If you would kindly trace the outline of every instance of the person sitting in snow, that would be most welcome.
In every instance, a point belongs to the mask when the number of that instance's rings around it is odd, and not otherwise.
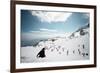
[[[42,50],[37,54],[37,58],[42,58],[46,57],[45,52],[46,47],[42,48]]]

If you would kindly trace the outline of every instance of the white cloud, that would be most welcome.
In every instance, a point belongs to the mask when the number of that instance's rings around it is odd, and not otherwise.
[[[44,39],[49,38],[53,38],[58,36],[63,37],[67,35],[63,33],[58,33],[60,32],[56,33],[48,32],[43,31],[45,32],[39,31],[40,32],[34,31],[32,31],[27,33],[22,33],[21,35],[21,39],[25,41],[29,41],[35,39],[42,38],[46,38]]]
[[[51,29],[42,28],[37,31],[31,31],[27,33],[23,33],[21,36],[23,41],[24,40],[30,40],[38,38],[52,38],[58,36],[65,36],[65,33],[59,32],[57,30]]]
[[[40,31],[52,32],[57,32],[57,30],[50,29],[42,28],[41,27]]]
[[[50,33],[54,33],[59,32],[57,30],[44,28],[41,28],[37,31],[31,31],[28,33],[34,33],[35,34],[39,33],[42,34],[40,33],[45,34]]]
[[[66,12],[53,12],[39,11],[31,11],[31,13],[33,16],[37,16],[40,20],[42,22],[49,22],[47,23],[56,22],[64,22],[70,17],[72,13],[68,12],[70,13]]]
[[[32,33],[36,33],[41,31],[29,31]]]

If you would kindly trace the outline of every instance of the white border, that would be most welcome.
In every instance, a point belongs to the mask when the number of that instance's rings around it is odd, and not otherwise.
[[[47,67],[62,66],[68,66],[79,65],[94,64],[94,28],[93,30],[94,26],[94,13],[93,9],[89,9],[79,8],[75,8],[61,7],[57,7],[43,6],[28,5],[22,5],[18,4],[20,5],[16,5],[16,69],[31,68]],[[20,11],[21,9],[30,10],[47,10],[51,11],[49,10],[54,11],[62,11],[77,12],[86,12],[90,13],[90,25],[91,23],[90,28],[90,60],[86,60],[82,61],[83,60],[79,61],[74,61],[60,62],[55,62],[49,63],[51,62],[47,63],[48,62],[40,63],[20,63]]]

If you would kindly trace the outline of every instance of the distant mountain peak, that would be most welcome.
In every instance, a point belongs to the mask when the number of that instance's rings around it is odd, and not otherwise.
[[[71,39],[75,37],[83,36],[84,35],[88,33],[89,35],[88,27],[89,29],[89,22],[88,24],[82,27],[81,27],[71,34],[69,37]]]

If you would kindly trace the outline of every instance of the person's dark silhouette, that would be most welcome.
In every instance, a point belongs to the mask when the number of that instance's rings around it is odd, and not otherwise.
[[[37,55],[38,59],[39,57],[42,58],[46,57],[45,52],[45,48],[43,48]]]
[[[69,50],[67,50],[67,56],[69,54]]]
[[[80,48],[79,50],[78,48],[78,53],[81,54]]]
[[[75,52],[75,50],[73,50],[73,55]]]
[[[82,56],[85,57],[85,53],[82,53]]]
[[[86,56],[88,56],[88,53],[86,53]]]
[[[85,46],[83,43],[83,48],[84,50]]]

